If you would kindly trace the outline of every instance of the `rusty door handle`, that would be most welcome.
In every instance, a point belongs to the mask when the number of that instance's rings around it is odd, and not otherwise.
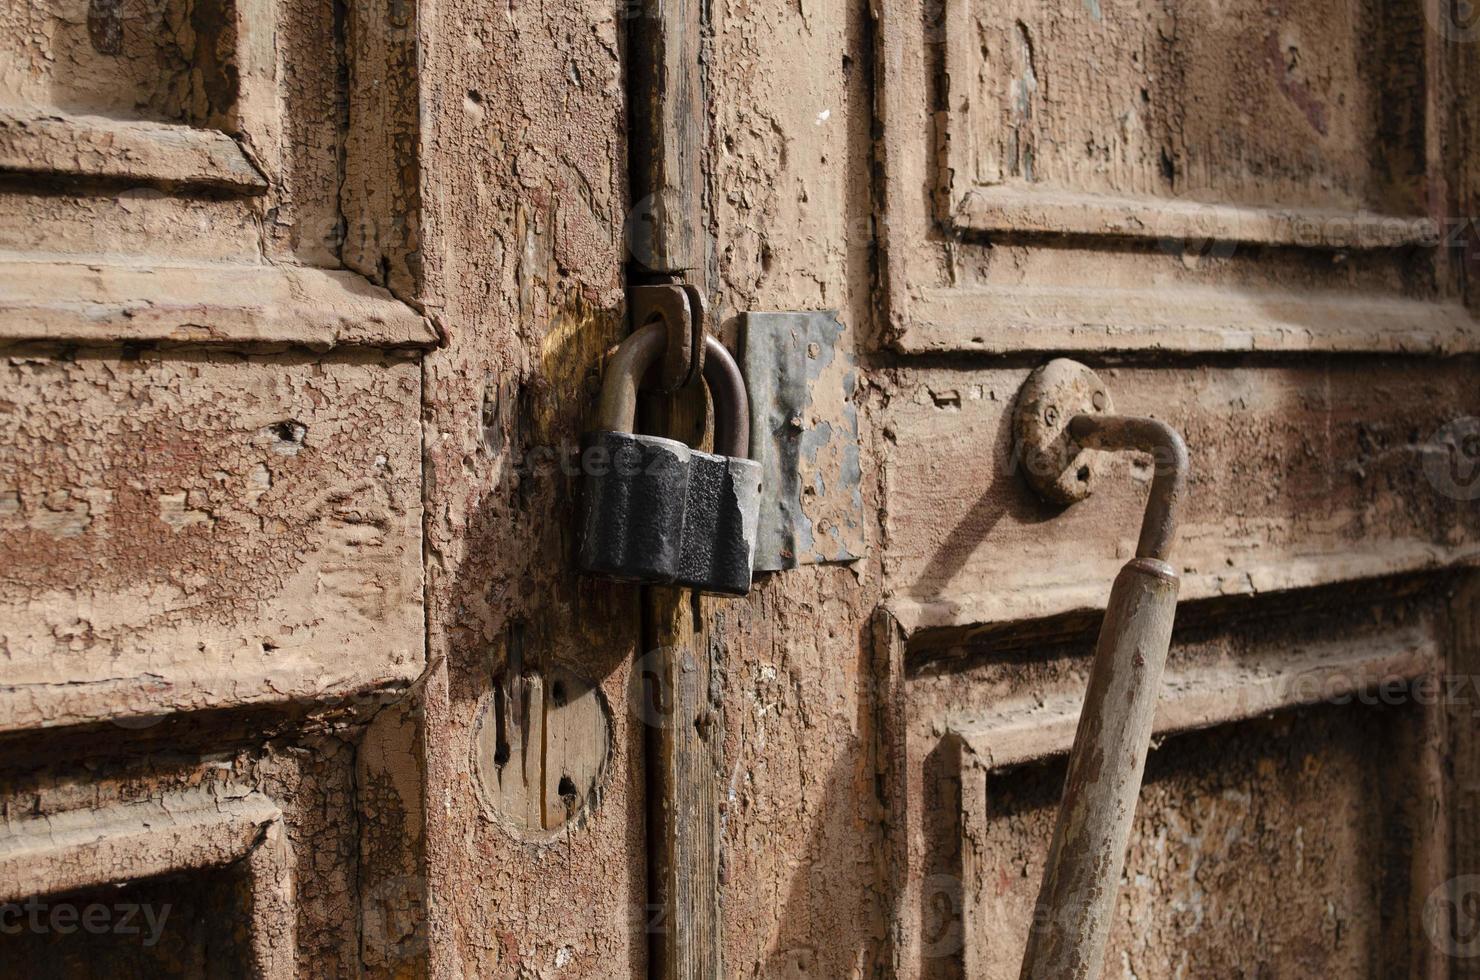
[[[1021,980],[1096,980],[1099,976],[1145,764],[1164,665],[1168,653],[1179,588],[1177,572],[1166,560],[1174,539],[1189,468],[1186,446],[1178,431],[1158,420],[1102,414],[1109,408],[1108,395],[1093,372],[1072,362],[1056,361],[1034,374],[1017,404],[1019,449],[1050,459],[1043,435],[1068,420],[1053,437],[1067,469],[1052,473],[1040,465],[1034,486],[1051,476],[1062,489],[1064,473],[1087,494],[1090,473],[1080,457],[1080,450],[1151,452],[1156,462],[1135,558],[1125,564],[1114,581],[1096,647],[1084,703],[1070,755],[1063,794],[1020,974]],[[1071,414],[1075,407],[1089,407],[1091,411]],[[1025,446],[1023,438],[1041,440]],[[1045,428],[1045,416],[1056,416]],[[1055,367],[1054,377],[1041,377]]]

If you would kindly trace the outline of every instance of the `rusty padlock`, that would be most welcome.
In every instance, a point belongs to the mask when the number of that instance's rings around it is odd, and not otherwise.
[[[696,588],[709,593],[743,595],[749,592],[759,506],[761,465],[749,458],[749,410],[743,379],[731,355],[716,338],[707,337],[703,374],[715,408],[714,454],[694,449],[677,440],[635,433],[637,391],[643,376],[664,350],[666,330],[660,322],[641,327],[621,344],[608,365],[598,411],[598,429],[583,437],[583,492],[579,567],[588,574],[616,579]]]

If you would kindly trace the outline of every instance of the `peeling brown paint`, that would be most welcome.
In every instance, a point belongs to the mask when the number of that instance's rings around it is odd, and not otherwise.
[[[1419,218],[1471,211],[1474,46],[1436,44],[1419,8],[1349,4],[934,4],[885,0],[872,5],[716,3],[706,8],[703,226],[714,330],[731,342],[743,311],[837,309],[857,375],[862,559],[762,575],[746,600],[696,602],[721,797],[722,957],[732,977],[1012,975],[1060,775],[1041,755],[998,769],[948,762],[949,735],[969,723],[1018,722],[1017,749],[1061,740],[1110,568],[1124,561],[1133,494],[1046,512],[1014,481],[1001,424],[1028,369],[1060,349],[1094,353],[1123,407],[1176,419],[1199,458],[1184,579],[1194,601],[1172,655],[1179,732],[1154,756],[1114,927],[1111,968],[1147,976],[1240,973],[1396,975],[1433,969],[1415,903],[1447,860],[1439,741],[1432,714],[1408,706],[1299,708],[1273,698],[1300,668],[1415,680],[1436,658],[1436,590],[1474,556],[1474,512],[1420,480],[1433,430],[1476,410],[1464,259],[1424,245]],[[251,883],[215,867],[170,878],[204,921],[263,922],[253,903],[291,905],[295,971],[325,976],[638,977],[649,967],[642,671],[636,591],[574,576],[570,519],[579,478],[560,463],[589,421],[604,353],[622,334],[628,214],[624,11],[607,4],[165,4],[161,29],[94,4],[10,6],[0,15],[0,100],[47,132],[6,139],[0,241],[7,255],[0,469],[0,817],[10,822],[204,794],[277,806],[294,879]],[[583,676],[609,710],[603,770],[568,822],[540,818],[537,841],[488,803],[478,762],[487,712],[511,674]],[[1249,690],[1281,712],[1265,722],[1223,708]],[[1359,240],[1389,216],[1403,220],[1398,248]],[[1311,237],[1289,225],[1330,216]],[[156,879],[126,887],[160,899]]]

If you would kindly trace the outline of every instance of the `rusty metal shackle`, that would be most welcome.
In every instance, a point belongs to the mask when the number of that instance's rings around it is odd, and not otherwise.
[[[644,377],[667,347],[667,326],[661,322],[652,322],[638,329],[621,343],[607,364],[598,406],[598,425],[607,431],[636,432],[637,395]],[[716,337],[710,335],[705,338],[702,376],[708,388],[714,408],[714,452],[719,455],[742,458],[750,458],[750,419],[748,399],[743,377],[732,355]]]

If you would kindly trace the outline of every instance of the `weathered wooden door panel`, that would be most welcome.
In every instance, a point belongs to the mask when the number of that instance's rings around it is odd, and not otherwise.
[[[688,45],[702,96],[688,109],[699,172],[685,274],[706,290],[712,329],[735,349],[748,311],[836,311],[835,365],[855,363],[861,556],[758,575],[749,598],[645,600],[634,587],[577,578],[571,564],[579,460],[606,352],[628,329],[624,286],[648,261],[628,120],[646,104],[630,41],[649,4],[11,2],[0,19],[0,684],[0,973],[200,975],[221,964],[253,976],[641,977],[661,969],[674,935],[653,835],[668,799],[649,750],[670,718],[647,685],[662,662],[690,665],[706,829],[719,843],[712,879],[682,868],[709,918],[681,908],[691,957],[733,977],[1014,977],[1021,958],[1098,622],[1114,572],[1132,552],[1151,464],[1109,460],[1091,499],[1060,512],[1031,495],[1015,464],[1009,422],[1019,385],[1050,356],[1072,355],[1101,372],[1120,410],[1170,421],[1192,449],[1193,482],[1180,543],[1181,606],[1105,972],[1144,976],[1462,976],[1443,885],[1475,864],[1474,569],[1480,545],[1470,446],[1480,408],[1473,266],[1475,36],[1445,0],[1325,0],[1312,4],[890,0],[869,4],[695,3]],[[119,902],[165,916],[155,943],[115,930]],[[107,928],[63,932],[58,925],[97,904]],[[838,423],[817,408],[802,429]]]
[[[417,969],[426,959],[423,793],[407,695],[425,671],[421,354],[439,335],[417,304],[403,258],[417,226],[414,49],[415,8],[203,1],[175,3],[6,3],[0,54],[0,342],[5,394],[0,399],[0,788],[5,894],[0,972],[10,975],[349,975]]]
[[[1455,565],[1473,560],[1480,545],[1480,514],[1460,495],[1443,493],[1450,457],[1442,432],[1453,419],[1480,411],[1474,361],[1355,357],[1324,363],[1145,365],[1103,369],[1118,412],[1151,415],[1174,423],[1197,453],[1176,554],[1184,600],[1262,594]],[[898,447],[882,464],[889,493],[900,505],[885,518],[891,542],[884,570],[891,587],[890,608],[907,628],[974,628],[1102,606],[1115,571],[1134,551],[1151,459],[1108,459],[1096,493],[1066,512],[1042,502],[1027,487],[1012,452],[1011,412],[1027,370],[995,367],[903,370],[889,414]]]
[[[1471,168],[1463,159],[1471,52],[1445,5],[1335,2],[1296,10],[1252,4],[883,4],[880,55],[885,322],[879,344],[896,356],[881,414],[887,664],[901,686],[895,739],[897,973],[902,976],[1017,976],[1099,614],[1116,568],[1132,553],[1152,461],[1108,460],[1093,497],[1061,512],[1027,490],[1014,457],[1010,419],[1017,390],[1033,367],[1065,353],[1096,367],[1121,411],[1164,419],[1184,433],[1194,464],[1188,507],[1175,553],[1183,599],[1156,724],[1158,733],[1117,905],[1105,975],[1445,975],[1458,965],[1433,917],[1447,879],[1466,868],[1469,829],[1451,825],[1447,754],[1463,772],[1467,741],[1450,741],[1456,667],[1473,655],[1470,640],[1456,642],[1449,596],[1474,562],[1478,528],[1461,436],[1476,416],[1476,325],[1468,306]]]
[[[1425,845],[1421,800],[1427,800],[1432,787],[1416,785],[1414,720],[1358,705],[1300,710],[1168,741],[1151,756],[1107,957],[1110,972],[1129,971],[1142,976],[1306,976],[1329,972],[1347,976],[1403,976],[1439,953],[1427,946],[1419,921],[1423,897],[1440,882],[1429,868],[1413,866],[1413,848]],[[1016,978],[1063,779],[1063,766],[1050,765],[986,778],[984,798],[966,804],[982,818],[986,879],[970,908],[962,949],[968,976]]]
[[[6,385],[12,407],[2,438],[8,468],[4,644],[11,653],[0,701],[0,726],[9,731],[104,721],[156,720],[173,711],[284,703],[410,684],[421,672],[420,502],[414,486],[396,476],[418,467],[417,411],[421,384],[414,361],[377,355],[269,360],[197,353],[151,354],[120,361],[117,351],[99,349],[65,359],[11,356]]]
[[[1297,974],[1334,968],[1383,976],[1417,974],[1442,960],[1443,947],[1430,944],[1429,899],[1447,876],[1449,826],[1444,819],[1446,724],[1458,704],[1474,705],[1468,681],[1445,669],[1441,580],[1428,578],[1392,590],[1390,583],[1321,591],[1272,609],[1241,599],[1207,601],[1184,607],[1159,706],[1153,751],[1106,962],[1150,975]],[[1020,962],[1084,685],[1084,630],[1064,621],[1061,636],[997,634],[935,651],[909,682],[909,821],[917,827],[911,846],[918,884],[903,912],[921,936],[903,969],[921,976],[1015,976]]]

